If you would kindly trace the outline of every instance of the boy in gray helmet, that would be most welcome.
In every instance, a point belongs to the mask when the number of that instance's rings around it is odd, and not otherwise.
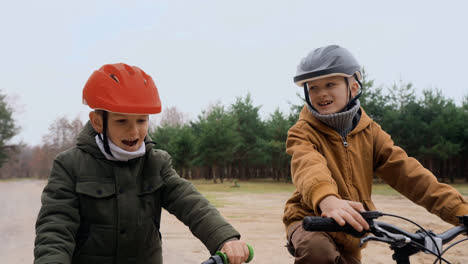
[[[456,190],[448,185],[439,183],[434,175],[413,158],[407,156],[404,150],[394,145],[390,136],[375,122],[369,117],[361,107],[358,99],[361,94],[361,67],[352,54],[344,48],[336,45],[317,48],[300,61],[294,81],[298,85],[303,87],[307,104],[303,108],[297,122],[289,131],[286,145],[287,151],[292,157],[291,163],[292,177],[296,190],[286,203],[283,219],[287,231],[288,249],[295,258],[295,263],[360,263],[361,255],[359,239],[343,233],[307,232],[301,226],[304,216],[315,216],[332,217],[339,225],[349,224],[359,231],[370,228],[359,212],[376,209],[371,199],[372,182],[374,175],[378,176],[395,189],[414,202],[422,206],[445,221],[455,225],[459,222],[455,216],[468,214],[468,204]]]

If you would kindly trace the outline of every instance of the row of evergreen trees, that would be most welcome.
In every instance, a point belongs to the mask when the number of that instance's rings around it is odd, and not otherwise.
[[[376,121],[391,135],[395,143],[403,148],[409,155],[418,159],[423,165],[434,173],[440,180],[454,182],[456,178],[468,180],[468,94],[463,97],[460,107],[456,105],[453,100],[443,96],[443,91],[435,89],[424,90],[421,98],[416,98],[414,88],[411,83],[399,82],[388,89],[388,93],[384,94],[382,88],[369,89],[361,101],[366,112]],[[374,82],[367,82],[367,86],[372,87]]]
[[[158,147],[167,151],[173,156],[173,165],[184,178],[198,178],[202,177],[216,180],[226,178],[258,178],[269,177],[279,180],[290,180],[290,158],[285,152],[285,145],[288,129],[296,122],[303,104],[291,105],[291,113],[285,114],[277,110],[265,120],[261,119],[259,113],[260,106],[254,106],[251,98],[249,94],[244,98],[237,98],[236,102],[229,106],[218,104],[201,113],[195,121],[186,122],[166,120],[150,131],[150,135]],[[404,148],[410,156],[415,157],[443,181],[453,181],[457,178],[468,180],[468,95],[464,99],[461,106],[457,106],[451,99],[445,98],[440,90],[425,90],[421,99],[416,98],[414,87],[409,83],[399,82],[388,88],[374,87],[373,81],[363,80],[364,92],[360,100],[365,111],[391,135],[396,144]]]
[[[292,104],[288,114],[277,110],[264,120],[259,115],[260,106],[255,106],[251,97],[247,96],[239,98],[229,106],[218,104],[210,107],[199,115],[196,120],[188,121],[175,107],[166,109],[158,116],[162,118],[158,125],[150,129],[150,135],[157,144],[157,148],[165,149],[172,155],[174,167],[185,178],[205,178],[219,180],[226,178],[273,178],[277,180],[290,180],[290,158],[285,152],[285,144],[288,130],[297,120],[304,103],[300,98],[296,106]],[[445,98],[440,90],[425,90],[420,98],[415,97],[415,89],[411,84],[400,82],[386,89],[374,86],[373,82],[364,79],[364,93],[360,100],[365,111],[391,135],[396,144],[404,148],[410,156],[415,157],[443,181],[468,180],[468,94],[458,106],[450,99]],[[11,146],[5,144],[15,130],[15,126],[11,117],[12,109],[7,107],[4,96],[0,95],[0,120],[2,125],[0,131],[0,178],[23,177],[47,178],[53,158],[60,152],[75,145],[75,138],[83,125],[79,119],[69,120],[64,117],[58,118],[51,126],[41,145],[33,146],[22,144]]]
[[[157,144],[157,148],[163,149],[169,152],[173,159],[173,164],[182,176],[190,178],[197,178],[201,177],[217,179],[232,178],[271,177],[276,179],[287,178],[289,173],[289,158],[285,152],[285,143],[288,129],[297,119],[297,110],[286,116],[278,110],[271,114],[268,120],[262,121],[259,114],[260,106],[254,106],[251,98],[249,94],[244,98],[237,98],[236,102],[228,107],[219,104],[211,106],[209,110],[203,111],[196,120],[188,123],[172,122],[168,120],[164,122],[151,131],[150,135]]]

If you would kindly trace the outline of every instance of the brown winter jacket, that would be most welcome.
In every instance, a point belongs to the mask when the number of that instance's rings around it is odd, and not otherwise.
[[[288,131],[287,146],[287,153],[292,156],[291,165],[292,179],[296,189],[292,196],[286,203],[283,221],[287,229],[293,223],[301,220],[308,215],[320,215],[319,202],[327,196],[333,195],[342,199],[361,202],[367,210],[376,210],[371,198],[373,174],[377,175],[393,188],[417,204],[423,206],[430,212],[437,215],[447,222],[456,225],[458,221],[456,215],[468,214],[468,204],[458,192],[450,186],[438,182],[435,176],[415,159],[410,157],[399,147],[395,146],[390,136],[361,109],[362,115],[358,124],[348,135],[344,140],[337,132],[318,120],[304,107],[301,112],[298,122]],[[359,239],[350,236],[342,233],[330,233],[337,244],[360,259]]]

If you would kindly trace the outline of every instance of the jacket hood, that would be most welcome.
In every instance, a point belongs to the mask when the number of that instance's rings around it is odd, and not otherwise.
[[[102,159],[106,159],[104,155],[96,144],[95,137],[97,133],[92,126],[90,121],[88,121],[80,132],[77,138],[77,144],[76,144],[78,148],[86,152],[91,154],[97,158]],[[146,135],[145,140],[145,144],[152,144],[152,141],[149,135]],[[147,146],[146,149],[146,153],[151,150],[152,146]]]
[[[322,122],[312,115],[308,108],[305,104],[301,111],[299,116],[299,120],[302,120],[306,122],[314,128],[325,134],[336,137],[341,137],[338,132],[333,129]],[[371,123],[372,119],[366,114],[362,107],[360,107],[361,113],[361,117],[358,124],[348,135],[352,135],[361,131],[368,127]]]

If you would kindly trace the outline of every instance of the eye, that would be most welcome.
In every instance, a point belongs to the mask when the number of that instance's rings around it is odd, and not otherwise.
[[[138,119],[137,121],[138,123],[142,123],[142,124],[147,122],[147,119]]]
[[[331,83],[327,83],[326,86],[327,87],[332,87],[336,85],[335,83],[329,82]]]
[[[125,119],[118,119],[114,121],[119,124],[123,124],[126,123],[127,120]]]

